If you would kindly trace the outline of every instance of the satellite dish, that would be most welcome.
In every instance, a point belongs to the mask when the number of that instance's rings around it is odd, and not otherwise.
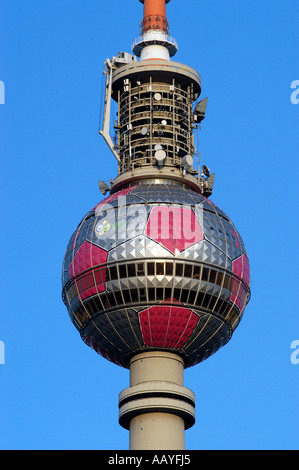
[[[103,195],[106,195],[109,190],[109,186],[103,181],[99,181],[98,184],[98,186],[100,190]]]
[[[160,101],[162,97],[160,93],[155,93],[154,95],[154,99],[157,101]]]
[[[158,144],[156,144],[154,148],[156,150],[154,151],[162,150],[163,150],[163,149],[162,145]]]
[[[207,97],[202,100],[195,106],[194,113],[197,117],[197,122],[199,123],[205,118],[207,103],[208,99]]]
[[[181,161],[181,167],[187,171],[189,171],[193,166],[193,158],[192,156],[188,154],[183,157]]]
[[[148,128],[146,127],[142,127],[141,132],[142,135],[144,136],[148,134]]]
[[[163,166],[166,156],[166,152],[162,149],[160,149],[155,152],[155,158],[159,167]]]
[[[204,181],[203,186],[203,195],[208,197],[209,196],[212,194],[214,184],[215,174],[216,173],[213,173]]]
[[[202,170],[205,176],[209,177],[210,176],[210,172],[206,165],[203,165],[202,168]]]

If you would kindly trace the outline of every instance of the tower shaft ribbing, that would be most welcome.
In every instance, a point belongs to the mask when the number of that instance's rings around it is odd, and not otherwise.
[[[139,354],[133,357],[130,363],[130,387],[124,390],[119,396],[120,424],[130,431],[130,450],[166,450],[185,450],[185,430],[192,426],[195,420],[195,414],[194,410],[195,402],[194,395],[192,391],[183,386],[184,362],[180,356],[172,353],[160,351],[153,351]]]

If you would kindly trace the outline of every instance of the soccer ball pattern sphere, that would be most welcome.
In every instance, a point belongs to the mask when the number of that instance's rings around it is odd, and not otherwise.
[[[189,367],[206,359],[228,342],[239,323],[250,296],[250,273],[248,257],[241,237],[227,215],[208,199],[188,188],[167,182],[168,184],[141,184],[124,189],[104,199],[84,217],[70,239],[63,262],[63,298],[72,321],[86,343],[102,356],[117,364],[127,368],[131,357],[137,353],[153,350],[166,350],[177,353],[184,359],[185,367]]]

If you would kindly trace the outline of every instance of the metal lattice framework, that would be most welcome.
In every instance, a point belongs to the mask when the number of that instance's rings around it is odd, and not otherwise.
[[[114,66],[112,74],[112,97],[118,104],[118,118],[115,122],[115,147],[119,155],[119,175],[132,171],[141,167],[144,173],[150,167],[157,167],[157,152],[163,152],[163,170],[170,172],[174,170],[181,176],[183,171],[181,164],[183,156],[195,154],[195,149],[193,132],[198,120],[193,112],[193,106],[201,92],[201,80],[199,74],[192,68],[173,62],[149,60],[131,63],[127,65]],[[195,184],[198,180],[193,176],[198,173],[192,170],[187,173],[192,174]]]
[[[116,127],[119,153],[122,155],[120,173],[131,170],[135,167],[154,166],[157,162],[155,156],[158,150],[165,152],[164,166],[176,166],[180,169],[181,158],[187,154],[193,155],[194,151],[193,134],[193,114],[192,105],[194,100],[190,88],[183,90],[180,85],[176,84],[174,78],[171,85],[162,82],[154,82],[150,79],[149,83],[142,84],[132,87],[131,81],[127,79],[123,92],[119,97],[119,123]]]

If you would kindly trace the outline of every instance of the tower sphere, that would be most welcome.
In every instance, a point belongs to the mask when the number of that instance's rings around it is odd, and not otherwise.
[[[163,350],[173,352],[181,356],[187,368],[206,359],[228,342],[239,323],[250,296],[250,272],[247,254],[242,239],[229,217],[210,200],[186,186],[168,180],[152,182],[143,181],[112,194],[97,205],[82,219],[69,241],[63,263],[63,299],[72,321],[80,333],[83,340],[98,353],[116,364],[128,368],[130,359],[138,353],[155,350]]]

